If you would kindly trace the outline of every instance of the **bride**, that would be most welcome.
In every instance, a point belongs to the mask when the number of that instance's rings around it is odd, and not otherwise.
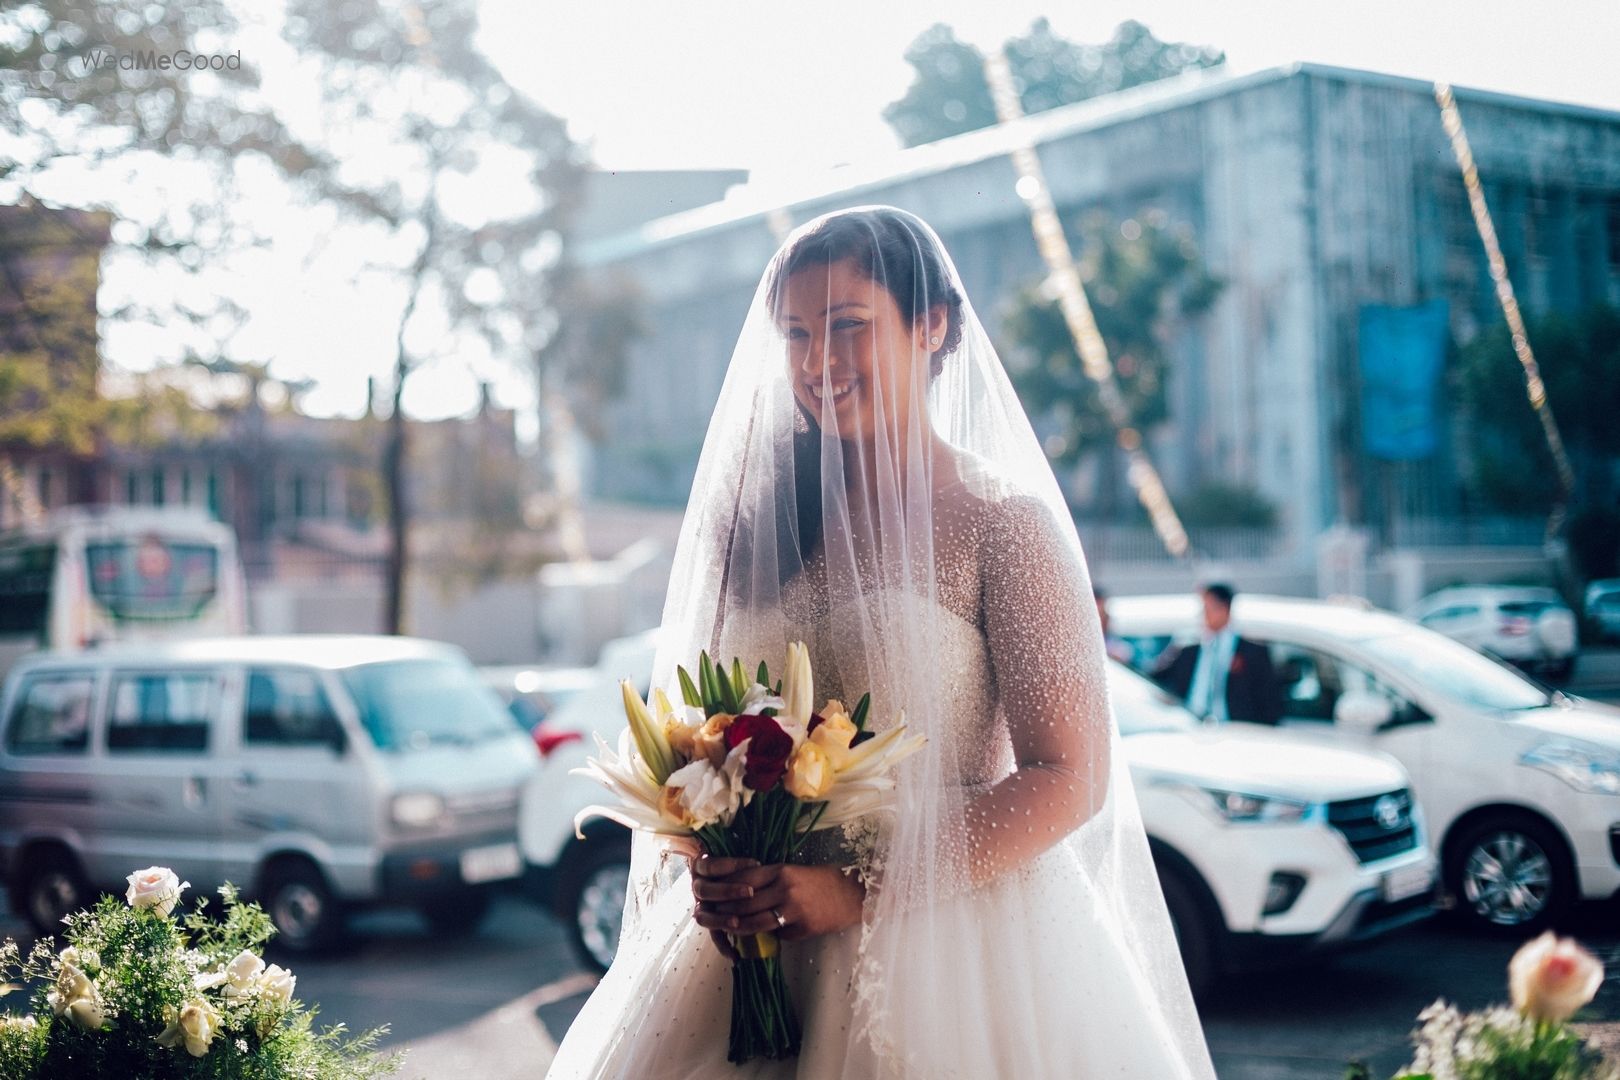
[[[792,640],[809,646],[817,700],[870,698],[874,729],[903,720],[928,738],[926,749],[901,765],[893,810],[815,836],[792,865],[766,866],[700,855],[638,833],[618,957],[565,1036],[548,1076],[691,1080],[726,1077],[1170,1080],[1214,1077],[1154,870],[1106,692],[1104,647],[1076,530],[1031,426],[936,234],[913,214],[881,205],[831,213],[799,227],[769,262],[740,335],[705,440],[675,557],[652,681],[676,694],[675,665],[693,666],[699,651],[780,669]],[[730,937],[775,930],[804,1038],[798,1059],[728,1065]]]

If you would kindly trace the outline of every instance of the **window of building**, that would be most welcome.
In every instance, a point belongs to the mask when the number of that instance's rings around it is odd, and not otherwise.
[[[164,468],[159,466],[152,469],[151,482],[152,505],[161,506],[166,504],[166,477]]]

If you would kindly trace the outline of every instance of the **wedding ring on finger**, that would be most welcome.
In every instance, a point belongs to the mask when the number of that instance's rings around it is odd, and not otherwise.
[[[777,921],[778,930],[783,928],[787,925],[787,920],[778,909],[772,907],[771,913]]]

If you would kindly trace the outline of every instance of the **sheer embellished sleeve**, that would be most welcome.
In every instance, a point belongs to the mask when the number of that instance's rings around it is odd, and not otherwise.
[[[1104,646],[1087,570],[1044,502],[1020,493],[990,507],[981,559],[983,619],[1000,706],[1011,740],[1017,770],[969,803],[967,818],[972,880],[980,885],[1025,864],[1073,832],[1100,810],[1107,795],[1111,730],[1107,694]]]

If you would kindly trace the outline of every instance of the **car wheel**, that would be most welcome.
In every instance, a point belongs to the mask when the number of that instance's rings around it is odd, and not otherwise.
[[[1214,928],[1205,906],[1189,882],[1178,871],[1160,869],[1159,878],[1176,940],[1186,972],[1189,985],[1195,997],[1207,990],[1215,976]]]
[[[616,953],[622,922],[630,868],[630,849],[628,844],[595,838],[587,842],[560,882],[558,908],[570,927],[570,935],[577,955],[585,966],[598,972],[605,972]]]
[[[35,930],[42,935],[54,935],[62,932],[62,918],[68,914],[88,907],[94,900],[94,892],[74,858],[63,850],[46,850],[29,857],[21,870],[13,891],[14,905],[24,913]]]
[[[470,889],[437,897],[423,903],[419,909],[435,935],[445,937],[465,937],[475,933],[487,916],[493,905],[492,895],[487,889]]]
[[[271,864],[262,874],[259,901],[277,929],[275,943],[290,951],[308,954],[331,950],[341,938],[345,919],[341,906],[321,872],[307,861],[297,860]]]
[[[1546,822],[1521,812],[1490,815],[1470,825],[1451,848],[1446,868],[1446,885],[1455,898],[1457,915],[1472,928],[1513,936],[1535,934],[1551,925],[1574,900],[1575,875],[1564,840]]]

